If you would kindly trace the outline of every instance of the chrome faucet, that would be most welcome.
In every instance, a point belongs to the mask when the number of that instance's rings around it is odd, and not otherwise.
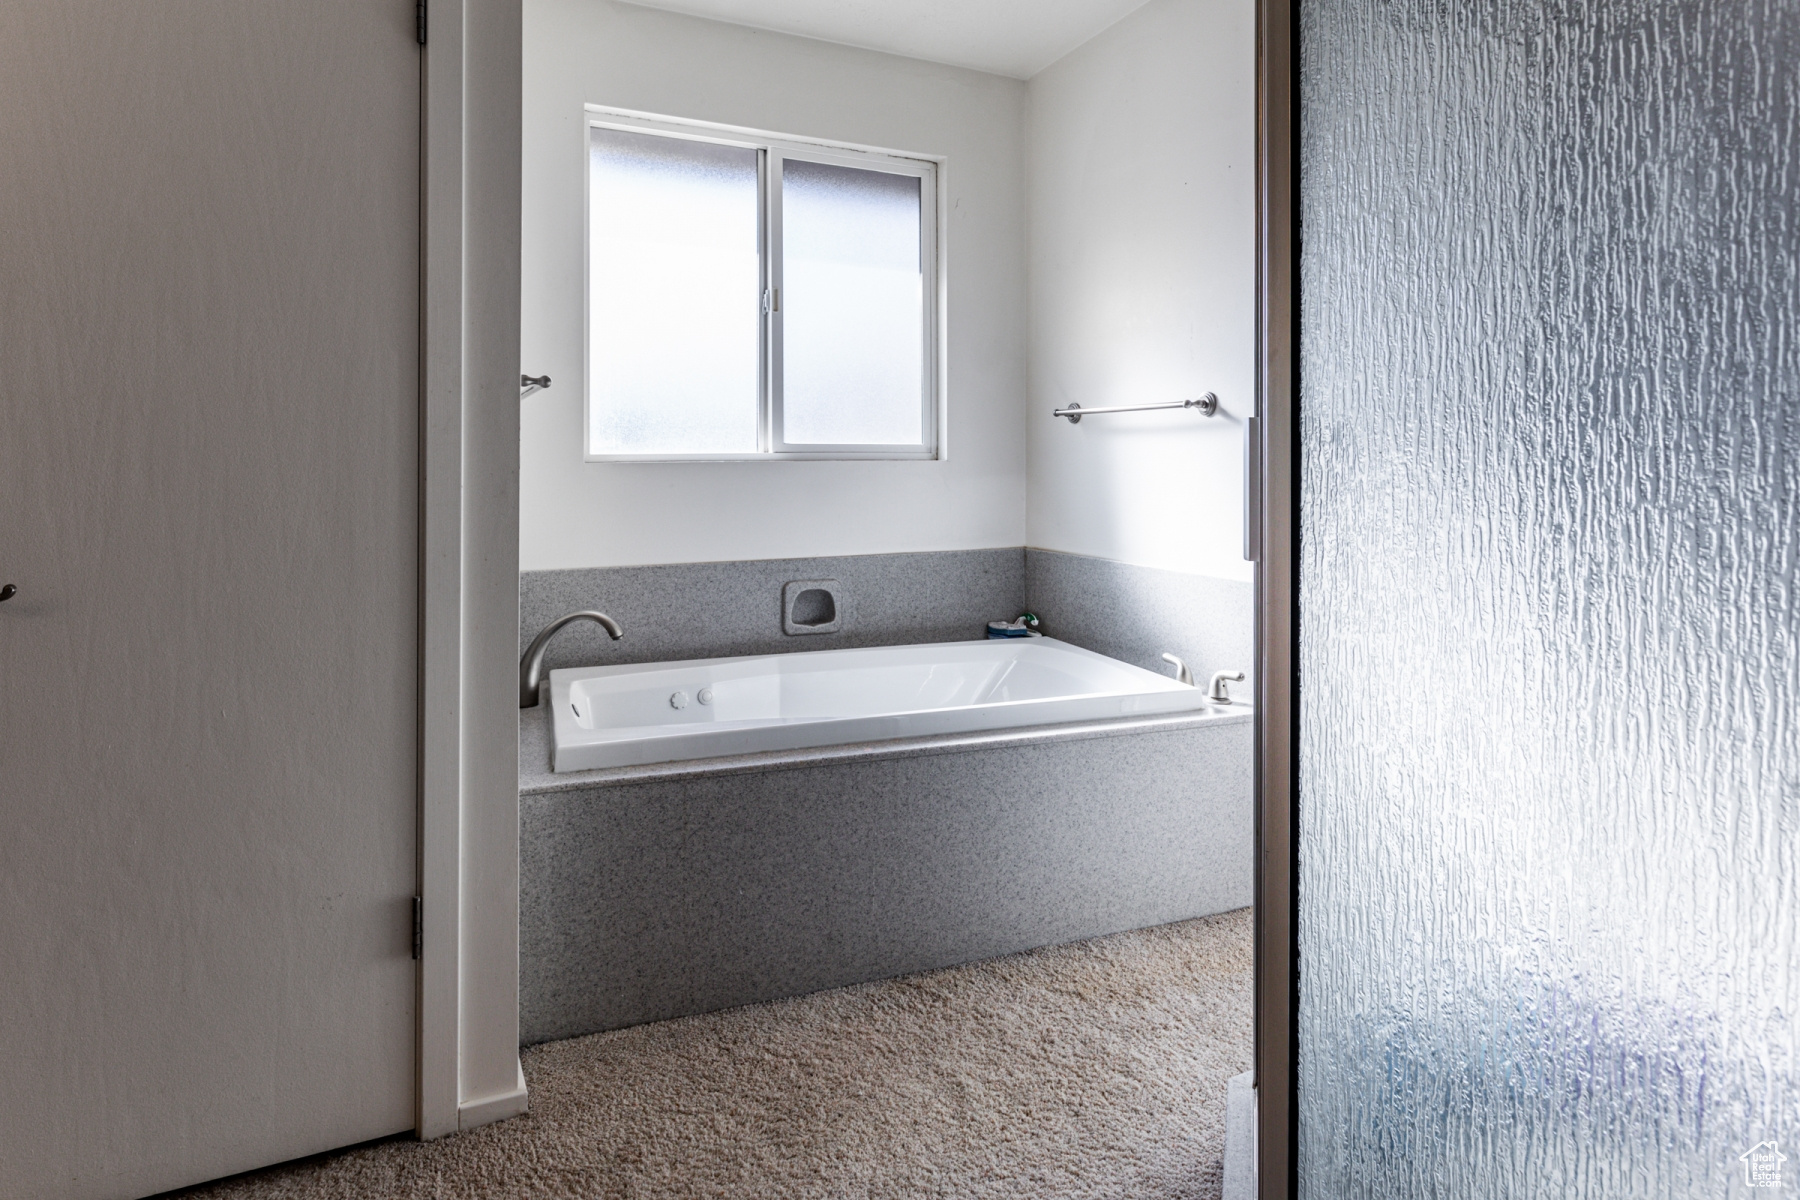
[[[617,621],[605,614],[591,609],[569,613],[549,623],[537,634],[520,659],[520,709],[538,706],[543,660],[546,648],[552,637],[567,624],[582,620],[588,620],[600,625],[615,642],[623,637],[623,632]]]
[[[1212,675],[1208,697],[1211,702],[1219,704],[1229,704],[1233,703],[1226,681],[1244,681],[1246,677],[1242,671],[1235,672],[1219,671]]]
[[[1177,682],[1194,687],[1196,682],[1190,668],[1183,659],[1171,653],[1166,652],[1161,655],[1162,660],[1171,664],[1177,668]]]

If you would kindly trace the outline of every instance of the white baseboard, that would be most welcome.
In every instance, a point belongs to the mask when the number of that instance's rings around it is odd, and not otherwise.
[[[523,1114],[528,1110],[528,1094],[521,1066],[516,1087],[508,1091],[464,1102],[458,1107],[458,1129],[464,1131]]]
[[[1246,1072],[1228,1080],[1228,1087],[1222,1200],[1256,1200],[1258,1191],[1256,1141],[1257,1137],[1257,1102],[1253,1072]]]

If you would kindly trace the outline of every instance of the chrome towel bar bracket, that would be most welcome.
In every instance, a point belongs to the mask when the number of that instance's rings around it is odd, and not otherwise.
[[[1200,398],[1180,401],[1138,405],[1112,406],[1084,409],[1078,404],[1071,404],[1065,408],[1053,409],[1053,416],[1067,418],[1071,424],[1078,424],[1083,416],[1112,413],[1177,409],[1197,409],[1208,418],[1217,414],[1219,401],[1215,393],[1209,392]]]

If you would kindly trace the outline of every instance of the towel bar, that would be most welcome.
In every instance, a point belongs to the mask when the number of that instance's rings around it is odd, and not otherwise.
[[[1078,424],[1083,416],[1111,413],[1171,409],[1197,409],[1205,416],[1210,417],[1216,414],[1218,407],[1218,399],[1215,393],[1209,392],[1200,398],[1180,401],[1140,405],[1114,406],[1086,409],[1077,404],[1053,410],[1053,417],[1065,417],[1073,424]]]

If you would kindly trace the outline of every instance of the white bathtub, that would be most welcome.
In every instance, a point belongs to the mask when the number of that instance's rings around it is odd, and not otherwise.
[[[1183,712],[1213,707],[1199,688],[1046,637],[807,652],[649,664],[552,670],[549,677],[554,771],[560,772],[832,745],[929,734],[958,733],[1135,715]]]

